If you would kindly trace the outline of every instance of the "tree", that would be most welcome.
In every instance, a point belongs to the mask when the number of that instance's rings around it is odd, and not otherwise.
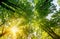
[[[4,28],[2,29],[2,32],[0,36],[1,37],[5,35],[6,33],[8,33],[8,36],[10,34],[12,35],[13,34],[13,36],[11,36],[12,38],[11,39],[28,39],[31,38],[31,39],[37,39],[40,38],[40,35],[43,31],[47,32],[49,34],[49,36],[51,36],[53,39],[59,39],[60,37],[59,35],[58,35],[53,31],[53,29],[51,29],[51,27],[54,27],[59,25],[58,23],[60,22],[59,20],[59,14],[58,15],[57,14],[53,17],[55,19],[52,19],[50,21],[48,19],[46,19],[46,16],[55,10],[56,11],[56,6],[53,4],[51,2],[54,0],[32,0],[31,1],[30,0],[28,1],[28,0],[2,0],[0,1],[0,11],[1,13],[0,13],[0,19],[1,19],[0,26],[1,26],[1,28]],[[38,34],[35,36],[35,34]],[[16,37],[16,35],[19,35]],[[14,28],[15,30],[13,30]],[[18,34],[15,33],[18,33]],[[54,8],[52,9],[52,8]],[[57,16],[55,17],[55,16]],[[17,27],[19,27],[17,28]],[[40,28],[42,28],[40,29]],[[42,31],[41,30],[42,29]],[[19,30],[17,31],[17,30]],[[18,32],[18,31],[20,31]],[[42,32],[40,33],[40,32]],[[56,12],[57,13],[57,12]],[[57,19],[58,19],[58,20]],[[57,21],[56,21],[57,20]],[[7,27],[8,26],[8,27]],[[12,30],[11,30],[12,29]],[[16,30],[16,31],[15,30]],[[14,32],[13,32],[14,31]],[[36,32],[36,33],[35,32]],[[34,34],[35,33],[35,34]],[[39,36],[39,37],[38,36]],[[41,39],[42,39],[42,38]]]

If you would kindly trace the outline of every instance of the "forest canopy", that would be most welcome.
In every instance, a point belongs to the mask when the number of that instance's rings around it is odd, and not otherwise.
[[[0,39],[60,39],[60,0],[0,0]]]

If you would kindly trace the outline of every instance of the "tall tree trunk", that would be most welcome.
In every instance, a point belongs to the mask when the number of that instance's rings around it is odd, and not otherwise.
[[[44,30],[54,39],[60,39],[60,36],[55,33],[50,27],[43,27]]]

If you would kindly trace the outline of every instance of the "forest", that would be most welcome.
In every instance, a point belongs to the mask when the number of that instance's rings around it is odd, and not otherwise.
[[[0,39],[60,39],[60,0],[0,0]]]

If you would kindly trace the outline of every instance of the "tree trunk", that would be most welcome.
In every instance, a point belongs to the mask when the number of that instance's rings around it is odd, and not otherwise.
[[[54,39],[60,39],[60,36],[55,33],[50,27],[43,27],[44,30]]]

